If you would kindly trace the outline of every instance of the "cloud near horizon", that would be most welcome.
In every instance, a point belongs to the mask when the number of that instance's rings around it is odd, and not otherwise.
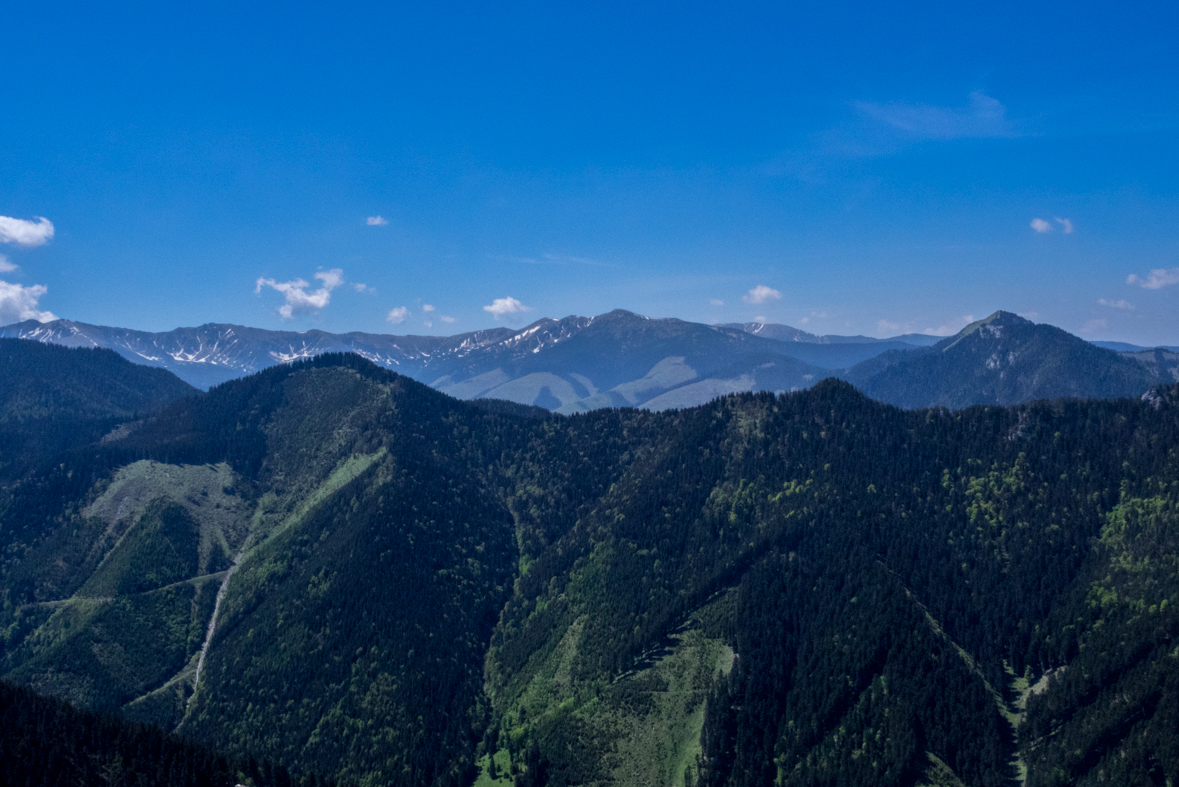
[[[389,311],[386,318],[387,322],[394,324],[399,324],[405,321],[409,315],[409,311],[407,307],[402,306],[400,307],[396,307]]]
[[[493,300],[492,304],[483,306],[483,310],[489,312],[497,319],[503,315],[514,314],[530,311],[533,309],[524,305],[518,300],[510,296],[503,298],[498,298]]]
[[[29,221],[6,216],[0,216],[0,243],[7,243],[26,248],[39,246],[44,244],[54,236],[54,225],[46,217],[39,217],[37,222]]]
[[[923,331],[924,334],[935,336],[951,336],[956,334],[975,320],[974,315],[970,314],[962,316],[958,321],[952,320],[936,328],[928,328]]]
[[[339,268],[318,272],[313,276],[323,284],[320,288],[309,292],[309,283],[302,279],[285,282],[281,282],[268,278],[257,278],[255,293],[260,293],[263,287],[269,287],[283,294],[287,302],[278,310],[283,319],[291,319],[297,315],[308,313],[324,308],[330,303],[331,291],[344,283],[343,272]]]
[[[24,286],[0,280],[0,326],[32,319],[41,322],[47,322],[58,319],[52,312],[39,310],[39,299],[46,294],[48,288],[43,285]]]
[[[743,300],[747,303],[754,304],[764,304],[771,300],[776,300],[781,299],[782,295],[780,291],[774,289],[762,284],[760,284],[750,290],[747,295],[743,296]]]
[[[1145,289],[1156,290],[1179,283],[1179,267],[1167,269],[1160,268],[1151,270],[1145,279],[1131,273],[1126,280],[1127,284],[1137,285]]]

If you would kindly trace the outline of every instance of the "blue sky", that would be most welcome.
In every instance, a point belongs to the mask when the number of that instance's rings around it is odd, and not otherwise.
[[[0,322],[47,315],[152,330],[214,321],[303,330],[447,333],[620,308],[705,322],[768,319],[823,333],[947,332],[1001,307],[1088,337],[1179,344],[1179,59],[1174,42],[1179,13],[1174,4],[903,4],[569,4],[336,4],[122,3],[114,7],[46,2],[7,5],[0,47],[6,99],[0,107],[0,218],[0,271]]]

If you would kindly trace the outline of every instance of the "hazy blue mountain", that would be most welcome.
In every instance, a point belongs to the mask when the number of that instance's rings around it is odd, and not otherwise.
[[[1149,350],[1160,349],[1170,352],[1179,352],[1179,346],[1158,345],[1153,347],[1136,345],[1123,342],[1109,341],[1093,341],[1092,343],[1096,346],[1122,353],[1135,353]]]
[[[1141,383],[1174,381],[1179,365],[1170,350],[1136,351],[1118,362],[1091,344],[1049,326],[1039,326],[1039,334],[1057,339],[1004,350],[995,359],[966,357],[956,340],[978,329],[979,322],[951,339],[914,333],[882,340],[861,336],[814,335],[789,326],[765,323],[706,325],[674,319],[656,319],[618,310],[595,317],[543,318],[520,330],[501,328],[442,337],[347,333],[272,331],[217,324],[152,333],[59,320],[45,324],[29,321],[0,329],[0,335],[70,346],[107,347],[136,363],[161,367],[202,388],[276,365],[329,352],[351,352],[461,399],[495,398],[564,413],[625,406],[659,409],[700,405],[719,395],[742,391],[788,391],[802,389],[827,376],[842,376],[891,401],[915,407],[941,403],[1013,402],[1040,395],[1110,395],[1140,392]],[[933,345],[956,348],[936,363],[920,359]],[[1016,373],[998,368],[1012,351],[1020,358]],[[1121,374],[1121,384],[1106,377]]]
[[[621,310],[598,316],[540,320],[520,330],[501,328],[446,337],[394,336],[359,333],[283,332],[213,324],[156,334],[59,320],[46,324],[30,321],[0,329],[0,335],[79,347],[109,347],[134,362],[168,369],[180,377],[204,388],[272,366],[329,352],[354,352],[381,366],[399,372],[459,398],[497,398],[571,413],[603,406],[639,406],[673,388],[707,379],[712,371],[733,366],[742,356],[782,355],[779,366],[792,372],[777,376],[785,391],[805,387],[825,374],[822,368],[788,358],[784,343],[758,337],[741,330],[668,319],[652,319]]]
[[[227,380],[238,378],[275,365],[330,352],[354,352],[382,366],[415,376],[429,366],[471,353],[485,346],[510,338],[517,333],[508,329],[494,329],[461,334],[452,337],[404,336],[359,333],[335,334],[314,330],[304,332],[267,330],[226,324],[211,324],[157,333],[93,325],[65,320],[42,323],[30,320],[0,329],[0,337],[18,338],[73,347],[104,347],[113,350],[134,363],[165,368],[191,384],[206,389]]]
[[[912,352],[890,351],[847,370],[845,378],[874,399],[907,408],[938,406],[958,408],[981,404],[1006,405],[1035,400],[1068,397],[1086,398],[1137,397],[1160,381],[1157,372],[1139,360],[1094,345],[1053,326],[1036,324],[1009,312],[999,311],[928,348]]]

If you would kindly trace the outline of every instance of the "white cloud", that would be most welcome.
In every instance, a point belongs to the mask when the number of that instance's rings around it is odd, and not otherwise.
[[[28,287],[3,281],[0,281],[0,326],[31,319],[43,322],[51,321],[58,318],[49,311],[38,310],[39,300],[48,290],[44,285],[36,285]]]
[[[1035,232],[1043,234],[1044,233],[1050,233],[1053,229],[1051,224],[1047,221],[1040,218],[1034,218],[1029,225]]]
[[[975,319],[973,315],[965,315],[957,320],[952,320],[936,328],[928,328],[923,331],[926,335],[943,336],[950,336],[957,333],[968,324],[972,323]]]
[[[353,286],[355,290],[359,293],[375,293],[376,289],[373,287],[363,283],[354,283]]]
[[[758,323],[767,323],[768,321],[767,317],[763,315],[758,315],[753,318],[753,322]]]
[[[344,283],[343,273],[341,269],[336,268],[325,271],[317,272],[313,277],[323,282],[324,287],[329,290],[333,289]]]
[[[399,324],[405,321],[409,315],[409,311],[407,307],[401,306],[393,309],[388,312],[387,321],[393,324]]]
[[[440,316],[440,320],[445,323],[450,324],[455,323],[455,318],[451,316],[442,315],[444,316]]]
[[[428,304],[422,304],[422,311],[427,313],[435,311],[435,306]]]
[[[425,320],[423,323],[426,328],[428,329],[433,327],[433,322],[430,320]]]
[[[1005,107],[997,100],[980,91],[970,93],[967,107],[942,107],[919,104],[855,102],[854,106],[868,116],[910,136],[924,139],[945,140],[969,138],[1017,137],[1020,131],[1008,121]]]
[[[379,215],[367,217],[366,222],[368,226],[385,226],[389,223],[387,219]]]
[[[1074,231],[1074,227],[1072,222],[1070,219],[1066,218],[1055,217],[1055,221],[1061,225],[1063,234],[1072,234]]]
[[[901,329],[901,325],[899,323],[893,322],[883,319],[878,321],[877,327],[879,331],[887,333],[897,331]]]
[[[718,299],[714,298],[709,301],[710,305],[715,306],[723,306],[725,301]]]
[[[497,319],[503,315],[520,313],[533,310],[531,308],[524,305],[518,300],[510,296],[503,298],[498,298],[493,300],[492,304],[483,307],[484,310],[490,313]]]
[[[260,293],[264,285],[284,294],[286,302],[278,311],[284,319],[291,319],[297,314],[312,312],[325,307],[329,304],[331,291],[345,282],[341,268],[315,273],[313,277],[321,281],[323,286],[313,291],[308,291],[309,283],[302,279],[285,282],[279,282],[273,279],[263,278],[257,279],[255,292]]]
[[[1113,301],[1102,298],[1098,300],[1098,304],[1113,308],[1125,310],[1133,310],[1136,308],[1124,299]]]
[[[0,273],[12,272],[16,270],[18,266],[13,263],[4,255],[0,254]]]
[[[0,216],[0,243],[9,243],[24,247],[33,247],[42,245],[54,236],[54,225],[47,219],[39,216],[37,222],[33,222],[5,216]]]
[[[776,300],[782,297],[781,292],[764,285],[760,284],[750,290],[746,296],[742,296],[744,301],[751,304],[764,304],[771,300]]]
[[[1131,274],[1127,279],[1127,284],[1136,284],[1145,289],[1154,290],[1179,283],[1179,267],[1167,269],[1152,269],[1145,279],[1141,278],[1135,274]]]

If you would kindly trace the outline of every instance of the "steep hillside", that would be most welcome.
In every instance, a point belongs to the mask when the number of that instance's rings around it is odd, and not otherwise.
[[[29,341],[0,339],[0,367],[5,371],[0,377],[0,423],[22,422],[66,414],[76,418],[126,417],[156,409],[179,398],[195,394],[196,390],[170,373],[129,363],[108,349],[78,350]]]
[[[22,472],[67,447],[96,440],[121,422],[157,409],[177,399],[196,394],[196,390],[167,371],[134,365],[108,350],[81,350],[11,339],[0,339],[0,481]]]
[[[908,353],[889,352],[851,368],[844,377],[873,399],[907,408],[938,406],[958,408],[981,404],[1008,405],[1035,400],[1066,397],[1095,398],[1138,396],[1160,380],[1156,370],[1112,351],[1099,348],[1053,326],[1036,324],[1008,312],[997,312],[923,351]]]
[[[654,412],[623,408],[562,417],[461,402],[353,356],[324,356],[260,373],[181,402],[106,442],[68,453],[0,499],[1,660],[7,678],[86,706],[170,727],[233,756],[254,756],[357,784],[442,785],[706,784],[711,785],[960,783],[999,786],[1025,772],[1030,785],[1115,778],[1126,784],[1179,778],[1174,729],[1173,513],[1179,497],[1179,388],[1154,391],[1143,400],[1042,402],[1013,408],[906,411],[873,401],[833,379],[792,395],[739,394],[690,409]]]
[[[108,787],[112,785],[157,784],[173,787],[314,787],[330,784],[314,775],[293,778],[283,767],[250,760],[232,762],[212,751],[147,726],[77,710],[63,702],[37,695],[26,689],[0,681],[0,783],[13,787],[55,787],[66,784],[82,787]]]

